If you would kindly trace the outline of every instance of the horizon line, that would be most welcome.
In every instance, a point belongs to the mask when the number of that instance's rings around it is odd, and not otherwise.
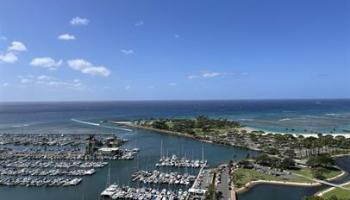
[[[0,104],[7,103],[87,103],[92,102],[90,103],[97,102],[153,102],[174,102],[179,101],[177,102],[202,101],[254,101],[288,101],[295,100],[293,101],[308,100],[350,100],[350,98],[253,98],[249,99],[247,98],[244,98],[240,99],[136,99],[114,100],[56,100],[33,100],[35,101],[30,100],[8,101],[0,101]]]

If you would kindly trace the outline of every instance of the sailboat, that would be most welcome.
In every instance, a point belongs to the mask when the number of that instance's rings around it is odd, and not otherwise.
[[[106,184],[106,188],[101,194],[102,197],[105,197],[112,198],[113,194],[115,194],[116,191],[118,187],[118,185],[112,184],[112,185],[110,184],[111,180],[110,175],[111,177],[110,172],[110,164],[109,162],[108,168],[107,179]]]

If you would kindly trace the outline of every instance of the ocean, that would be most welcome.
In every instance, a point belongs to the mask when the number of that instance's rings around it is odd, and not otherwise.
[[[130,141],[124,147],[129,148],[140,147],[140,152],[137,158],[131,161],[111,161],[111,182],[126,185],[134,184],[130,181],[131,174],[138,169],[153,170],[160,155],[160,145],[162,141],[166,150],[170,154],[186,155],[196,159],[201,158],[202,149],[204,149],[204,154],[211,167],[232,160],[239,160],[244,158],[249,154],[253,156],[256,152],[238,148],[206,143],[183,137],[156,133],[148,130],[132,129],[124,129],[104,122],[111,120],[129,120],[146,118],[181,117],[187,118],[202,115],[219,118],[227,118],[240,121],[244,125],[269,131],[303,132],[306,128],[308,131],[339,132],[350,129],[350,100],[264,100],[262,101],[138,101],[98,102],[52,102],[30,103],[0,103],[0,133],[55,133],[68,134],[89,133],[94,134],[113,133]],[[98,199],[100,194],[106,186],[108,170],[104,167],[100,169],[92,176],[84,177],[82,183],[75,187],[0,187],[0,200],[18,200],[22,199],[31,200],[75,200],[79,199],[92,200]],[[303,196],[315,193],[320,187],[307,188],[303,187],[277,186],[261,184],[247,193],[238,196],[240,200],[278,200],[282,197],[287,200],[301,199]],[[350,159],[346,158],[347,166]],[[291,195],[285,197],[286,192]]]
[[[62,102],[20,103],[0,103],[0,131],[17,133],[20,132],[27,132],[67,133],[94,132],[91,127],[86,128],[86,124],[80,125],[85,121],[95,123],[105,120],[128,120],[146,118],[151,118],[194,117],[200,115],[205,115],[218,118],[221,117],[239,121],[244,125],[267,131],[303,133],[323,132],[324,133],[350,133],[350,100],[238,100],[226,101],[127,101],[105,102]]]

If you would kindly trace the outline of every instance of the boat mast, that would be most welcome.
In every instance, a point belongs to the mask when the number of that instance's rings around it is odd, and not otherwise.
[[[202,161],[204,161],[204,147],[202,143]]]
[[[109,162],[108,168],[107,181],[106,185],[108,185],[106,187],[110,186],[111,179],[110,175],[111,177],[110,172],[110,164]]]
[[[161,140],[160,154],[160,158],[164,157],[163,156],[163,140]]]

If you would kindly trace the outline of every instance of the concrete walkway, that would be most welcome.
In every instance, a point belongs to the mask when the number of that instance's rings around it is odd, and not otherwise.
[[[331,183],[327,181],[322,180],[308,177],[303,175],[292,173],[295,175],[301,177],[317,182],[321,184],[330,186],[343,189],[349,191],[350,191],[350,189],[343,186],[343,184],[337,184]]]
[[[335,187],[332,187],[328,188],[324,190],[317,193],[316,196],[322,196],[327,193],[337,188]],[[350,181],[342,184],[340,185],[344,186],[349,185],[350,183]]]

